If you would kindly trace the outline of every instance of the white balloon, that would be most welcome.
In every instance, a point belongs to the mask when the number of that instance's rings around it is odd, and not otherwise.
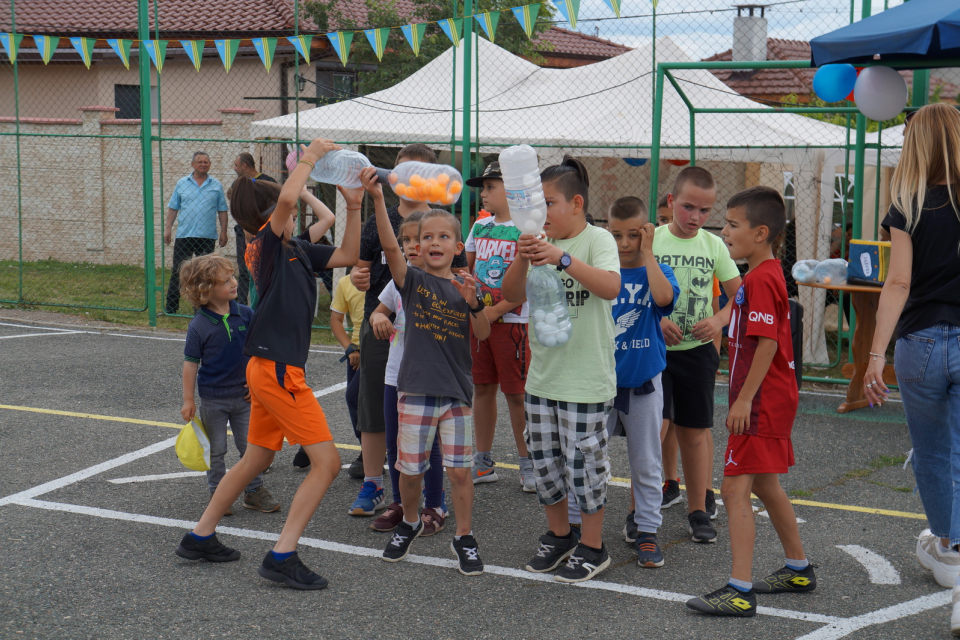
[[[855,103],[861,113],[872,120],[881,121],[892,119],[902,112],[908,101],[908,91],[907,86],[902,76],[892,68],[881,66],[871,66],[863,69],[860,73],[856,82],[854,90]]]
[[[569,334],[565,331],[559,331],[555,336],[556,343],[559,345],[565,344],[569,339]]]

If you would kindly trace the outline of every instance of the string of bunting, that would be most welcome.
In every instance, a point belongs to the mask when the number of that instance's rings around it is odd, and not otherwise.
[[[107,43],[129,71],[130,53],[133,43],[138,43],[139,48],[146,51],[158,73],[162,71],[169,42],[175,42],[183,48],[194,67],[199,72],[206,44],[205,40],[158,40],[108,39]],[[428,23],[416,23],[400,26],[402,34],[416,56],[419,56],[428,24],[437,24],[454,46],[459,48],[463,35],[465,18],[454,18]],[[543,3],[533,3],[509,9],[520,24],[528,38],[532,38],[535,25]],[[325,34],[343,65],[347,65],[351,45],[357,31],[336,31]],[[378,59],[382,60],[391,31],[395,27],[362,30]],[[214,40],[214,45],[226,72],[230,71],[238,51],[241,40],[225,40]],[[252,45],[269,73],[279,38],[252,38]],[[480,26],[487,39],[494,43],[497,28],[502,11],[492,11],[471,16]],[[44,64],[49,63],[62,38],[56,36],[31,35]],[[576,28],[581,0],[551,0],[571,28]],[[96,38],[70,37],[70,42],[88,69],[91,65]],[[24,35],[12,33],[0,33],[0,44],[11,63],[15,63]],[[309,65],[313,35],[284,37]],[[618,19],[621,13],[621,0],[603,0]],[[655,8],[658,0],[651,0]]]

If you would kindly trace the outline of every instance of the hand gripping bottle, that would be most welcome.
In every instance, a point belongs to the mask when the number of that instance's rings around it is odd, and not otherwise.
[[[564,286],[559,274],[552,265],[536,266],[529,273],[526,284],[526,291],[530,312],[530,325],[537,340],[543,347],[556,347],[568,342],[572,334],[572,324],[568,313]]]
[[[318,161],[312,170],[310,176],[316,182],[341,186],[345,188],[356,188],[362,186],[359,176],[361,170],[372,165],[364,155],[358,152],[344,149],[329,151]],[[289,171],[293,171],[303,152],[291,151],[286,160],[286,165]]]
[[[507,148],[498,156],[511,217],[515,225],[522,233],[535,234],[540,232],[545,221],[547,209],[543,193],[536,151],[528,145],[520,145]]]
[[[411,161],[401,163],[390,171],[378,169],[378,175],[382,183],[386,173],[386,181],[397,195],[410,201],[423,202],[439,205],[452,205],[458,201],[463,188],[463,180],[461,174],[453,166]]]

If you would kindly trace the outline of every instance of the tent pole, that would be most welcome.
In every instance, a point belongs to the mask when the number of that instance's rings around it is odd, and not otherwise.
[[[657,211],[656,206],[659,197],[658,190],[660,159],[661,125],[662,113],[662,97],[664,86],[664,79],[665,69],[661,66],[657,66],[656,81],[654,97],[653,126],[651,145],[650,170],[650,194],[648,210],[649,210],[650,222],[656,224]]]
[[[474,29],[474,20],[471,20],[474,9],[473,0],[464,0],[464,9],[463,16],[464,20],[463,49],[463,94],[462,109],[463,123],[461,147],[462,153],[461,173],[466,180],[472,175],[471,125],[471,103],[473,82],[471,77],[473,64],[472,59],[472,41]],[[462,193],[461,198],[461,223],[464,234],[468,231],[470,219],[469,193]]]

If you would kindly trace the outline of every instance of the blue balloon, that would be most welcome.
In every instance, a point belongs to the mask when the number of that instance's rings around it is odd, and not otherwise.
[[[826,103],[842,102],[853,90],[857,80],[857,71],[851,64],[830,64],[819,68],[815,74],[813,81],[813,88],[816,95]]]

